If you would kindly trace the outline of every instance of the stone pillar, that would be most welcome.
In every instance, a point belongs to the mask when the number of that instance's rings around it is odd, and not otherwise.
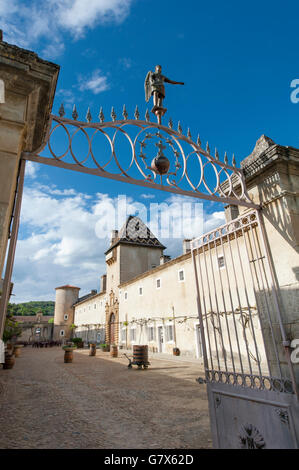
[[[54,97],[59,70],[59,66],[41,59],[35,53],[4,42],[0,33],[0,75],[4,89],[4,100],[0,100],[0,278],[3,277],[3,271],[10,230],[20,159],[22,151],[38,151],[42,144],[46,133]],[[0,330],[4,319],[0,317]]]
[[[251,155],[242,161],[241,165],[243,169],[247,187],[249,193],[255,203],[261,204],[265,230],[268,241],[269,252],[274,270],[274,278],[277,286],[278,298],[282,319],[282,325],[288,340],[299,339],[299,149],[277,145],[269,138],[262,136],[257,142],[254,150]],[[289,376],[289,370],[286,353],[282,344],[283,340],[280,327],[275,310],[273,308],[272,320],[278,348],[281,366],[286,375]],[[271,360],[275,361],[269,326],[266,319],[261,318],[267,351]],[[297,384],[299,388],[299,364],[293,364]]]

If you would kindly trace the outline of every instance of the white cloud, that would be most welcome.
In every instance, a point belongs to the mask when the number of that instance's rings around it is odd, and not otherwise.
[[[141,194],[141,195],[140,197],[144,199],[155,199],[156,196],[153,194]]]
[[[99,94],[101,92],[106,91],[109,87],[109,85],[107,81],[107,77],[103,75],[99,69],[93,71],[92,75],[88,78],[82,77],[79,78],[79,90],[82,91],[90,91],[95,94]]]
[[[49,187],[35,182],[29,186],[25,186],[22,208],[20,238],[17,245],[16,259],[13,277],[15,297],[11,298],[13,302],[55,299],[55,287],[65,284],[76,285],[82,289],[81,294],[95,288],[99,288],[100,277],[106,270],[104,254],[109,244],[110,229],[120,229],[126,218],[125,213],[120,220],[111,221],[112,208],[116,208],[117,200],[110,197],[106,194],[99,193],[92,195],[81,193],[72,188],[68,189],[61,189],[53,185]],[[167,253],[174,257],[182,254],[182,238],[168,238],[161,238],[161,242],[167,246]],[[224,214],[220,211],[216,211],[210,214],[205,214],[204,230],[207,231],[222,224],[224,220]],[[127,215],[134,213],[145,206],[131,198],[127,198]],[[200,235],[202,231],[202,221],[199,217],[193,227],[192,236]],[[189,198],[181,198],[176,196],[167,199],[173,202],[188,202]],[[145,222],[149,223],[149,213],[143,214],[137,213]],[[180,223],[179,214],[174,213],[174,225]],[[166,217],[171,210],[170,206],[166,206],[165,213]],[[187,226],[191,220],[190,214],[185,220]],[[154,231],[155,236],[160,237],[159,233]]]
[[[44,53],[53,58],[62,53],[64,49],[63,39],[63,34],[66,30],[75,40],[83,36],[88,29],[95,28],[98,24],[113,23],[120,23],[125,20],[129,13],[131,4],[133,0],[49,0],[46,2],[41,2],[37,0],[24,1],[20,0],[0,0],[0,19],[5,41],[15,43],[21,47],[29,47],[36,46],[37,42],[41,39],[45,42]]]
[[[36,177],[38,169],[38,167],[36,163],[29,161],[27,162],[26,163],[25,172],[25,176],[33,179]]]

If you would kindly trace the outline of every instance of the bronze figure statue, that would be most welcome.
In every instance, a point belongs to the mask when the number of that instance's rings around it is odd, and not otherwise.
[[[151,111],[156,115],[158,119],[158,123],[161,124],[161,116],[163,116],[167,110],[167,109],[163,107],[163,100],[165,97],[165,90],[164,83],[184,85],[184,82],[179,82],[171,80],[166,77],[162,74],[162,68],[160,65],[156,65],[155,72],[149,71],[147,74],[145,81],[145,98],[147,103],[153,94],[153,98],[154,106]]]

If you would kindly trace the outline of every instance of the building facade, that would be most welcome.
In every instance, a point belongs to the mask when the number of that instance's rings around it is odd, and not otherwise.
[[[203,355],[199,324],[194,269],[188,240],[184,242],[182,255],[172,260],[162,254],[165,248],[139,218],[129,217],[120,232],[114,231],[106,255],[107,272],[102,278],[100,293],[93,292],[75,301],[72,307],[72,321],[76,327],[76,336],[81,336],[86,341],[114,343],[120,347],[130,349],[135,344],[148,344],[150,351],[172,354],[174,348],[178,348],[181,354],[201,359]],[[263,135],[257,142],[254,151],[242,163],[248,191],[253,201],[261,205],[271,256],[275,270],[274,275],[279,293],[284,326],[290,340],[299,337],[299,292],[298,285],[299,207],[298,200],[299,174],[298,170],[299,150],[278,145]],[[222,300],[216,305],[208,282],[203,282],[202,288],[206,298],[210,298],[210,305],[206,305],[206,330],[211,333],[210,342],[211,354],[220,361],[225,361],[226,351],[229,346],[233,354],[250,355],[253,362],[266,361],[264,343],[271,357],[271,345],[268,337],[269,321],[258,314],[257,291],[252,276],[251,268],[261,257],[258,252],[261,241],[254,223],[251,232],[236,231],[235,244],[231,244],[229,239],[219,247],[209,245],[209,260],[205,256],[205,247],[200,251],[201,262],[205,264],[207,278],[213,278],[216,292],[221,293]],[[250,209],[229,206],[224,209],[227,223],[249,214],[251,218]],[[252,264],[244,268],[235,260],[244,258],[249,245],[256,254],[252,257]],[[230,289],[234,272],[236,279],[244,283],[244,289],[234,292]],[[273,318],[273,324],[279,341],[279,322]],[[236,301],[240,307],[228,312],[228,304],[236,305]],[[233,182],[235,191],[239,190],[237,182]],[[234,330],[236,334],[233,339],[229,332]],[[238,338],[244,338],[243,344],[239,345]],[[224,310],[232,315],[223,315]]]

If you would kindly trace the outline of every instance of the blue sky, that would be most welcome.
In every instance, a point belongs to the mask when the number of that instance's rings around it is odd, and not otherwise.
[[[158,63],[162,64],[165,75],[174,80],[186,82],[184,87],[167,86],[165,105],[174,122],[181,121],[184,129],[190,127],[193,136],[199,132],[203,142],[209,141],[212,150],[216,145],[221,157],[226,150],[230,158],[234,152],[238,163],[250,153],[261,134],[266,134],[279,144],[299,147],[298,113],[299,105],[290,101],[290,82],[298,77],[298,24],[299,4],[294,1],[225,1],[204,2],[197,0],[178,1],[174,0],[54,0],[44,1],[0,0],[0,23],[4,33],[4,40],[35,51],[43,58],[57,63],[61,66],[53,112],[57,114],[61,101],[70,117],[72,105],[76,103],[80,118],[84,119],[88,105],[94,117],[102,106],[108,120],[112,104],[119,116],[125,103],[131,116],[137,103],[142,115],[147,107],[144,98],[144,80],[146,73]],[[34,164],[28,166],[25,187],[25,194],[14,276],[16,301],[54,298],[54,287],[60,284],[75,283],[82,287],[81,293],[98,286],[99,276],[105,271],[103,252],[108,241],[98,240],[94,229],[96,212],[123,193],[130,197],[130,204],[169,201],[169,195],[94,177]],[[221,204],[204,203],[205,230],[222,223]],[[181,252],[181,241],[169,242],[169,252],[173,257]],[[68,224],[61,221],[66,210],[69,214]],[[46,208],[52,213],[51,217],[43,217]]]

